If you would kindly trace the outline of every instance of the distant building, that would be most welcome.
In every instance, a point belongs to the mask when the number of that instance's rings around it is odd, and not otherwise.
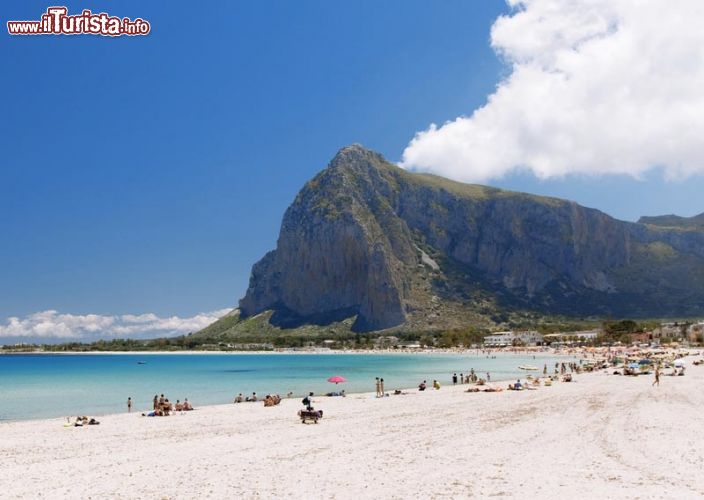
[[[422,347],[420,343],[416,342],[399,342],[397,347],[408,349],[419,349]]]
[[[524,332],[519,332],[515,335],[522,345],[533,346],[538,345],[543,343],[543,336],[536,331],[522,331]]]
[[[659,328],[655,330],[655,334],[656,334],[658,338],[664,337],[669,338],[678,338],[682,337],[682,326],[676,322],[672,323],[662,323]]]
[[[517,345],[526,345],[530,346],[542,344],[543,340],[543,336],[536,331],[523,331],[521,332],[506,331],[502,332],[497,332],[488,336],[484,337],[484,346],[489,347],[503,347]]]
[[[513,345],[513,341],[515,337],[514,332],[510,331],[503,332],[497,332],[488,336],[484,336],[484,345],[487,347],[504,347]]]
[[[554,343],[561,344],[577,342],[588,342],[596,340],[600,334],[600,330],[584,330],[586,331],[564,332],[549,334],[544,335],[544,341],[548,344],[552,344]]]
[[[398,337],[394,336],[381,336],[374,340],[375,346],[380,347],[385,347],[394,346],[398,345],[399,341]]]

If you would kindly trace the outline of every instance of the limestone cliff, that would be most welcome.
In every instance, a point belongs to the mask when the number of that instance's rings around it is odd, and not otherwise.
[[[356,330],[378,330],[404,324],[416,328],[459,324],[499,310],[512,308],[570,315],[664,316],[704,314],[704,232],[696,225],[669,226],[619,221],[601,212],[563,200],[458,183],[435,176],[406,172],[357,144],[341,149],[326,169],[306,184],[284,215],[277,247],[254,266],[246,296],[239,302],[242,318],[268,310],[274,311],[271,320],[285,326],[308,322],[323,323],[354,316]]]

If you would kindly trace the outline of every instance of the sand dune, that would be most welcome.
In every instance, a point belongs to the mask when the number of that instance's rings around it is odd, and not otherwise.
[[[700,410],[704,405],[704,367],[690,366],[685,377],[662,377],[661,387],[651,387],[652,377],[620,377],[602,373],[579,375],[574,383],[561,383],[534,391],[491,393],[464,393],[465,385],[375,400],[374,395],[352,395],[345,398],[317,398],[316,407],[325,410],[325,418],[317,425],[301,425],[296,418],[300,400],[284,400],[280,406],[265,409],[261,403],[204,407],[188,414],[162,418],[144,418],[135,413],[100,417],[101,426],[65,429],[62,419],[5,423],[0,425],[0,495],[4,498],[145,498],[241,497],[338,498],[421,498],[509,496],[519,498],[691,498],[704,496],[704,478],[699,471],[704,462]]]

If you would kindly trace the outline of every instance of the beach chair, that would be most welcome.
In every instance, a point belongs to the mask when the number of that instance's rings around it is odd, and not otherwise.
[[[301,418],[301,423],[304,423],[312,421],[313,423],[317,424],[319,419],[323,417],[323,410],[299,410],[297,415]]]

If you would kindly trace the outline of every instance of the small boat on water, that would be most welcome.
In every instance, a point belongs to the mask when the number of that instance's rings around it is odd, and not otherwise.
[[[142,365],[146,364],[146,362],[144,361],[138,361],[137,364]]]
[[[522,370],[526,370],[533,371],[538,370],[538,367],[531,365],[522,365],[518,368]]]

